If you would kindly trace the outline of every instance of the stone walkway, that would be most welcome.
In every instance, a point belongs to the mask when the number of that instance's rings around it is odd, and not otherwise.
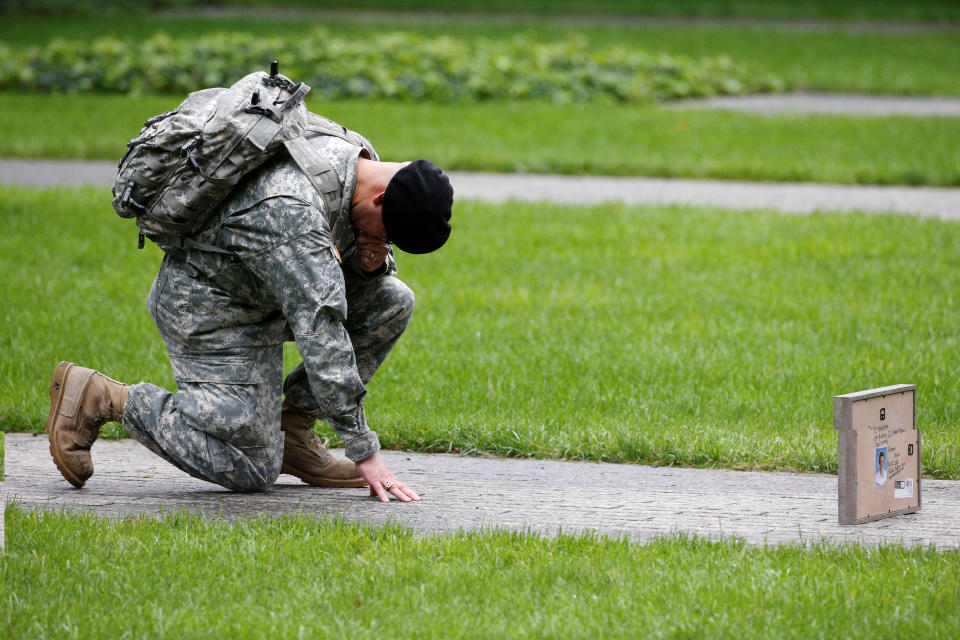
[[[336,490],[310,487],[282,474],[277,484],[263,494],[234,494],[186,475],[131,440],[99,440],[92,449],[96,472],[83,490],[73,489],[59,474],[49,454],[47,437],[25,434],[7,434],[6,501],[15,501],[26,508],[89,509],[110,517],[187,510],[229,519],[258,515],[302,512],[331,515],[379,524],[395,521],[422,533],[490,528],[524,529],[543,534],[591,531],[640,541],[680,532],[715,539],[737,537],[758,545],[827,540],[839,543],[934,545],[941,548],[960,547],[960,481],[923,480],[921,512],[857,526],[837,525],[837,481],[836,476],[653,467],[630,465],[382,452],[389,467],[423,497],[421,503],[380,503],[363,489]]]
[[[638,178],[450,172],[457,199],[503,202],[512,200],[584,205],[617,202],[634,205],[687,205],[729,209],[765,209],[793,213],[808,213],[819,210],[888,212],[954,220],[960,219],[960,188],[837,185],[812,183],[768,183],[714,180]],[[115,163],[102,161],[0,159],[0,184],[44,187],[90,185],[105,187],[112,185],[116,169]]]
[[[763,114],[786,113],[883,116],[937,117],[960,117],[960,98],[905,96],[831,94],[819,93],[790,93],[779,94],[736,96],[720,96],[706,99],[686,100],[669,103],[667,108],[689,108],[738,111]]]

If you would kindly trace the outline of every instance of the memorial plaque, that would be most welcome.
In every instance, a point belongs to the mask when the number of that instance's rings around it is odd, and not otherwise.
[[[834,397],[834,427],[838,432],[838,464],[839,524],[858,524],[896,515],[916,512],[920,510],[921,438],[916,426],[916,385],[895,385]]]

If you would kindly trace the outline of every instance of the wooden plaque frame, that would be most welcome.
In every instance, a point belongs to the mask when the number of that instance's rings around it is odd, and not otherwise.
[[[838,432],[838,516],[840,524],[858,524],[893,516],[920,511],[921,504],[921,436],[916,427],[916,385],[901,384],[842,395],[834,396],[834,427]]]

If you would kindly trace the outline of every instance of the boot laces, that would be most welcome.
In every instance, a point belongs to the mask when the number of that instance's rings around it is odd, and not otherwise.
[[[306,439],[308,448],[315,450],[319,454],[324,457],[330,456],[327,450],[328,439],[321,438],[313,429],[308,429]]]

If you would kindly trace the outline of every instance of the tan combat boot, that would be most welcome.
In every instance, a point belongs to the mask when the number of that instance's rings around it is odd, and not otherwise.
[[[367,486],[366,481],[359,475],[353,462],[346,459],[337,459],[324,448],[319,437],[313,430],[315,417],[299,412],[284,401],[281,418],[281,428],[284,433],[285,442],[281,472],[295,476],[308,484],[315,486],[344,488]]]
[[[76,488],[81,488],[93,472],[90,448],[99,435],[100,427],[106,422],[121,421],[123,413],[123,407],[128,395],[129,387],[103,375],[97,371],[67,362],[61,362],[54,371],[50,392],[51,406],[46,424],[49,436],[49,447],[55,463],[63,476]]]

